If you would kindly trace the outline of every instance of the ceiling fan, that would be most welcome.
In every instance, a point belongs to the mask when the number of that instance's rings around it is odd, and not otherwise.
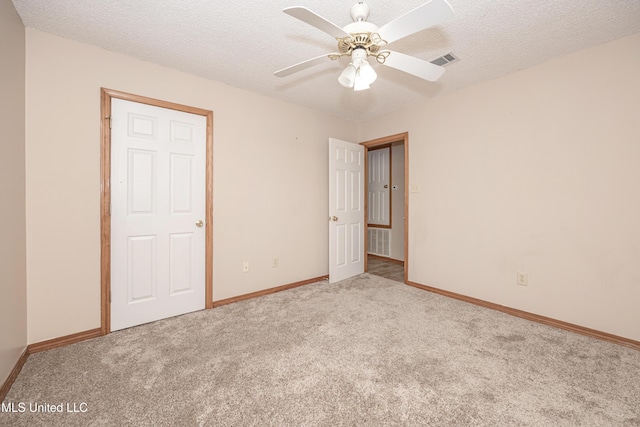
[[[429,81],[436,81],[444,72],[444,68],[426,61],[401,53],[383,49],[388,44],[439,23],[454,15],[454,10],[446,0],[431,0],[380,27],[366,21],[369,15],[369,6],[360,0],[350,9],[353,22],[341,28],[312,11],[300,6],[285,8],[283,12],[323,31],[336,39],[338,52],[322,55],[277,71],[273,74],[278,77],[284,77],[324,62],[328,58],[335,60],[343,56],[351,56],[351,61],[337,79],[342,86],[358,91],[368,89],[377,77],[367,58],[372,57],[379,63]]]

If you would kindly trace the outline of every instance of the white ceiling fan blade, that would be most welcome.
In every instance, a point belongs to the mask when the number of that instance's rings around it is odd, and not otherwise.
[[[431,0],[426,3],[414,9],[386,24],[379,28],[378,33],[381,37],[389,43],[397,40],[442,22],[456,14],[447,0]]]
[[[299,63],[277,71],[274,74],[275,76],[280,77],[285,77],[295,73],[311,67],[323,62],[327,62],[327,58],[328,60],[330,55],[326,54]]]
[[[283,12],[319,29],[335,38],[341,38],[350,35],[341,28],[312,11],[304,7],[299,6],[284,8]]]
[[[389,56],[385,59],[384,65],[388,66],[423,79],[433,82],[439,79],[444,74],[445,69],[442,67],[420,59],[404,54],[396,52],[391,52]]]

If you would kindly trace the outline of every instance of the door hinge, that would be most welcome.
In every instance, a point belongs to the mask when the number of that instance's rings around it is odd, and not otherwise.
[[[112,116],[107,116],[104,118],[109,120],[109,129],[113,128],[112,127]]]
[[[112,204],[110,204],[109,207],[109,216],[113,215],[112,214]]]

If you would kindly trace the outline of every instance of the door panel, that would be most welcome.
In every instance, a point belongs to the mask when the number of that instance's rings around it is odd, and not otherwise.
[[[192,213],[192,203],[191,196],[194,190],[192,186],[192,176],[194,175],[193,166],[193,156],[189,155],[171,153],[171,192],[170,196],[171,214],[188,214]]]
[[[111,161],[111,331],[205,308],[205,226],[196,222],[205,220],[206,134],[206,117],[114,98],[112,102]]]
[[[128,215],[134,215],[138,214],[147,215],[151,215],[155,214],[156,200],[156,152],[147,150],[143,150],[129,149],[127,153],[128,161],[127,179],[128,183],[127,196]]]
[[[191,265],[192,253],[194,233],[175,233],[170,235],[170,258],[171,262],[170,269],[170,294],[174,295],[181,292],[194,291],[193,287]]]
[[[157,285],[156,274],[156,236],[129,236],[128,240],[127,257],[128,255],[127,269],[128,273],[127,278],[127,303],[134,303],[151,300],[155,298]]]
[[[330,195],[329,210],[330,223],[329,228],[330,239],[329,244],[329,279],[331,283],[351,277],[364,272],[364,180],[364,147],[359,145],[335,139],[329,139],[329,191]]]
[[[357,263],[361,262],[362,258],[363,251],[362,242],[364,241],[362,233],[362,224],[356,223],[351,225],[351,258],[350,263]]]

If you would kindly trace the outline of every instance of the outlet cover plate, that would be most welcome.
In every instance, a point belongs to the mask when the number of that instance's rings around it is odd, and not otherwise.
[[[528,274],[523,272],[518,272],[517,275],[517,284],[521,286],[527,286],[528,284]]]

